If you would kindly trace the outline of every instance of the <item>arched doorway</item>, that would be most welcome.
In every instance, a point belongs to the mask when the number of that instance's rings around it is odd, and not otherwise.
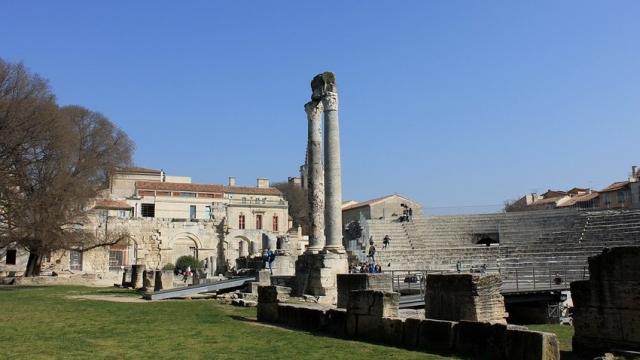
[[[174,265],[178,258],[184,256],[193,256],[197,260],[199,260],[199,250],[201,247],[198,240],[196,236],[192,234],[179,234],[174,238],[172,246],[173,252],[172,256]]]

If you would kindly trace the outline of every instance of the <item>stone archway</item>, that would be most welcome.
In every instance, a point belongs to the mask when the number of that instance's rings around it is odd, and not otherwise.
[[[176,234],[171,242],[172,254],[172,261],[174,265],[178,258],[182,256],[193,256],[197,260],[199,260],[199,251],[202,247],[201,243],[199,239],[195,234],[189,233],[180,233]]]

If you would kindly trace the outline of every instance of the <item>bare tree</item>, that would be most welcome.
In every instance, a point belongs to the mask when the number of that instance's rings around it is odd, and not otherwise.
[[[307,191],[300,186],[289,182],[280,182],[274,184],[274,187],[278,188],[283,194],[289,205],[289,215],[293,220],[294,227],[295,226],[301,225],[303,233],[307,233],[309,217],[308,211],[308,200]]]
[[[86,229],[91,203],[98,193],[107,183],[107,173],[113,168],[130,164],[133,144],[126,134],[102,115],[78,106],[58,107],[46,81],[28,72],[21,64],[15,65],[0,61],[0,180],[0,246],[11,244],[25,248],[30,254],[25,276],[38,275],[43,256],[52,251],[63,249],[75,249],[84,250],[116,243],[123,238],[123,233],[99,237]]]

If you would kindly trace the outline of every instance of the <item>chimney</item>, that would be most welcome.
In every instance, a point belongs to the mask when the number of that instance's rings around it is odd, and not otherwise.
[[[232,176],[228,177],[228,186],[233,187],[231,186],[236,186],[236,178]]]
[[[166,174],[163,169],[161,169],[160,174],[161,182],[166,182]]]
[[[637,166],[632,166],[632,177],[635,177],[637,174]]]
[[[265,178],[257,178],[257,188],[269,188],[270,186],[269,179]]]

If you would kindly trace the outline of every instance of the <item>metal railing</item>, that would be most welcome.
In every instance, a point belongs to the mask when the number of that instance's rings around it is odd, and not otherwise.
[[[588,266],[584,265],[565,265],[552,262],[545,264],[523,264],[519,266],[501,267],[494,267],[490,268],[482,266],[472,267],[462,273],[499,273],[502,280],[502,293],[512,293],[545,290],[561,290],[568,289],[572,281],[585,280],[589,278]],[[389,270],[384,273],[391,273],[393,291],[399,292],[403,294],[419,294],[424,295],[428,273],[429,274],[458,273],[453,269],[433,269],[429,270]]]
[[[588,267],[584,265],[562,266],[555,263],[550,263],[543,265],[527,265],[512,267],[492,269],[486,272],[497,272],[501,275],[502,281],[502,293],[523,292],[537,290],[551,290],[568,289],[572,281],[585,280],[589,278]]]
[[[390,270],[383,273],[390,273],[392,278],[392,288],[394,292],[398,292],[402,294],[419,294],[423,296],[425,294],[427,274],[440,274],[450,272],[446,270]]]

